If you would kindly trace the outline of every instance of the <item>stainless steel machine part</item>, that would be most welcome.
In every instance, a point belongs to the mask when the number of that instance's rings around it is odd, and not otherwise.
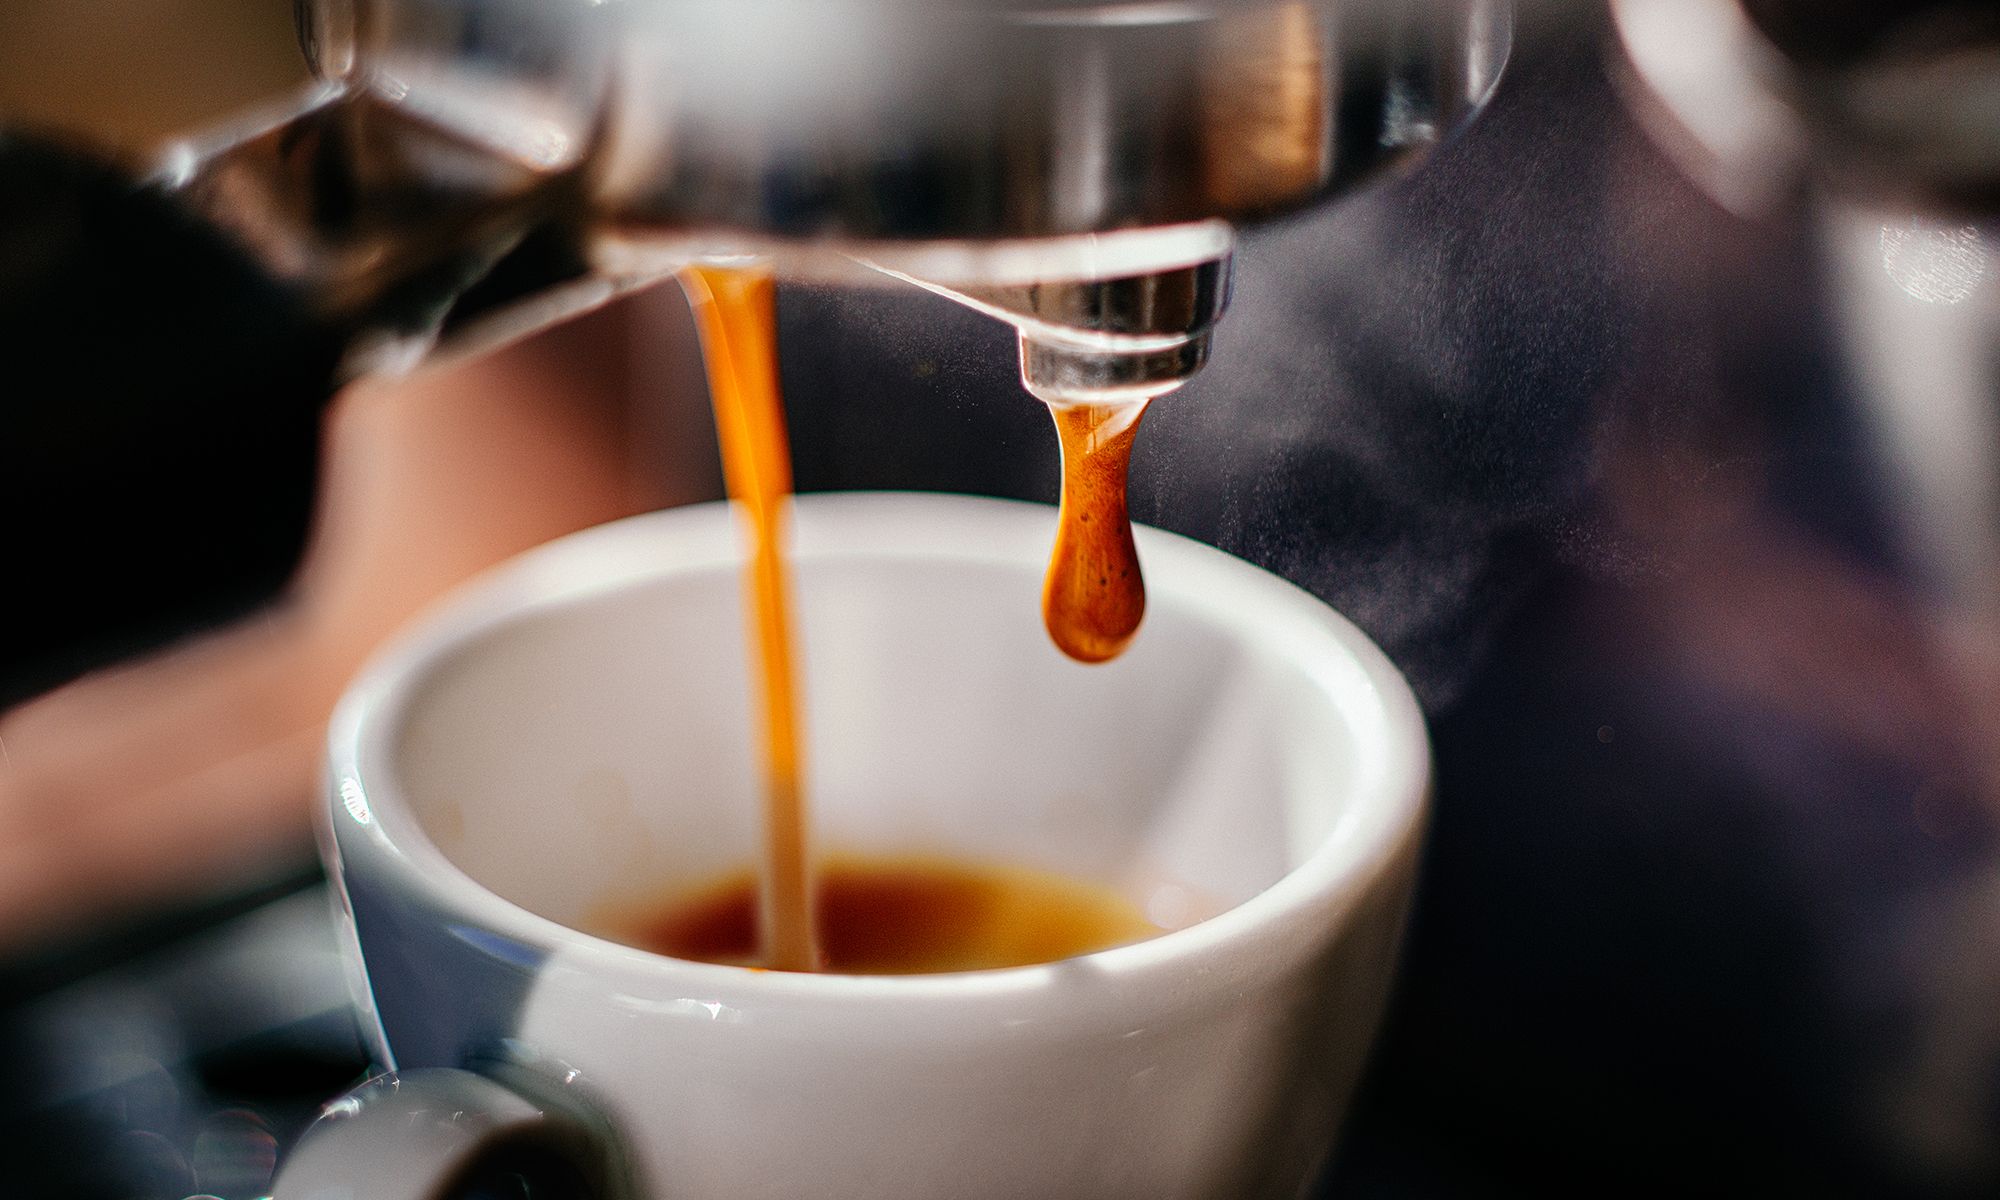
[[[1227,297],[1231,226],[1324,199],[1424,151],[1487,97],[1510,47],[1511,12],[1504,0],[1171,0],[1090,4],[1055,0],[299,0],[301,38],[323,86],[286,108],[170,152],[163,176],[355,334],[355,370],[410,363],[443,346],[472,349],[587,306],[699,258],[768,255],[785,274],[850,276],[860,264],[921,284],[1018,326],[1028,388],[1055,401],[1159,394],[1198,370]]]

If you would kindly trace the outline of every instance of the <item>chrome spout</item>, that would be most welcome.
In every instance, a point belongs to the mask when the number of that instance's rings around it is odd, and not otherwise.
[[[1112,277],[955,288],[885,268],[888,273],[1017,327],[1022,384],[1029,393],[1051,404],[1108,403],[1153,398],[1178,388],[1206,364],[1213,327],[1227,306],[1231,258],[1228,249],[1195,263]]]

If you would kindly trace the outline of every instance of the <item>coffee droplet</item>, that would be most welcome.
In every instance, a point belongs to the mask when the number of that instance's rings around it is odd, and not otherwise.
[[[1088,663],[1106,662],[1122,653],[1138,629],[1145,610],[1144,586],[1128,514],[1126,490],[1132,443],[1147,402],[1142,400],[1113,404],[1050,405],[1062,450],[1062,485],[1057,534],[1042,594],[1045,625],[1055,644],[1071,658]]]

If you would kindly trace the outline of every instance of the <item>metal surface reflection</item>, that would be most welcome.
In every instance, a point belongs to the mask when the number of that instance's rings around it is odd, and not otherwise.
[[[1022,326],[1024,375],[1039,391],[1164,390],[1198,370],[1226,294],[1228,239],[1197,252],[1206,225],[1262,219],[1348,189],[1427,150],[1487,97],[1511,46],[1511,7],[1503,0],[1212,0],[1183,4],[785,2],[751,6],[707,0],[580,6],[462,0],[302,1],[304,43],[329,85],[294,108],[181,148],[166,178],[357,338],[356,370],[409,365],[443,332],[462,350],[514,336],[713,253],[770,255],[790,275],[850,277],[859,258]],[[1154,305],[1145,329],[1174,339],[1166,350],[1126,336],[1133,297],[1208,296],[1181,314]]]

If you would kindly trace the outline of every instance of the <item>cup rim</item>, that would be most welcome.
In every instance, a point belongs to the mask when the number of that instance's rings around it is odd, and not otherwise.
[[[1251,632],[1250,644],[1284,651],[1350,722],[1360,754],[1347,799],[1329,830],[1302,860],[1256,894],[1216,916],[1154,937],[1057,962],[971,971],[892,975],[779,972],[678,959],[622,944],[557,922],[507,900],[463,871],[426,835],[394,777],[395,736],[422,681],[458,649],[532,611],[571,604],[663,576],[740,566],[739,522],[729,502],[709,502],[634,516],[574,533],[501,563],[449,593],[376,653],[341,698],[328,731],[328,802],[319,808],[321,843],[337,879],[350,852],[365,847],[410,890],[442,911],[465,916],[511,940],[615,976],[758,1000],[875,1001],[924,997],[1011,996],[1043,988],[1052,970],[1087,965],[1105,976],[1163,985],[1190,967],[1248,972],[1271,958],[1270,946],[1303,919],[1331,926],[1413,842],[1422,825],[1430,790],[1429,743],[1422,712],[1401,673],[1357,627],[1315,596],[1267,571],[1203,543],[1148,526],[1134,526],[1153,605],[1170,604]],[[1024,549],[1045,553],[1054,508],[1044,504],[942,493],[842,492],[797,497],[794,561],[940,559],[1019,568]]]

